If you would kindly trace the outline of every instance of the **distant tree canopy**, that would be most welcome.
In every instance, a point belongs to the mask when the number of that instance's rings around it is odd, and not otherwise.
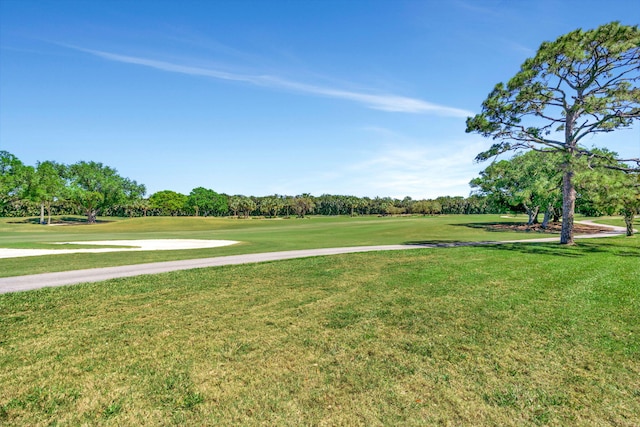
[[[314,196],[308,193],[292,196],[275,194],[261,197],[240,195],[229,196],[204,187],[196,187],[187,195],[170,190],[161,190],[144,199],[145,186],[120,176],[115,169],[96,162],[79,162],[70,166],[48,161],[38,162],[35,167],[25,165],[10,153],[0,151],[0,216],[29,216],[40,215],[40,222],[45,224],[44,213],[48,213],[50,223],[51,215],[84,214],[89,222],[95,221],[97,215],[130,217],[156,215],[234,216],[240,218],[263,216],[271,218],[294,215],[305,217],[309,215],[421,215],[501,213],[530,211],[530,220],[538,219],[532,212],[553,210],[553,217],[560,215],[555,200],[560,172],[554,168],[555,163],[547,164],[547,155],[531,152],[519,155],[509,161],[501,161],[489,166],[473,183],[475,190],[469,197],[445,196],[429,199],[415,200],[410,197],[399,199],[388,197],[365,197],[325,194]],[[591,167],[596,160],[584,161],[577,174],[579,211],[591,215],[619,213],[633,221],[633,215],[637,215],[637,181],[620,171],[614,171],[603,180],[601,167]],[[600,161],[612,165],[615,154],[602,150],[598,152]],[[538,156],[546,160],[538,162]]]
[[[192,190],[187,199],[187,206],[195,211],[195,216],[203,215],[206,216],[226,213],[228,209],[227,199],[213,190],[202,187],[197,187]]]
[[[149,198],[150,207],[159,211],[161,215],[167,215],[176,216],[183,212],[187,206],[188,197],[183,194],[168,190],[164,190],[152,194]]]
[[[37,162],[36,167],[26,166],[10,152],[2,151],[0,155],[0,216],[20,216],[29,215],[37,209],[40,214],[40,222],[44,224],[44,210],[48,211],[49,223],[53,209],[68,213],[81,213],[87,215],[87,223],[94,223],[98,214],[119,205],[141,199],[145,193],[145,187],[127,178],[121,177],[116,170],[97,162],[79,162],[69,166],[50,161]]]
[[[556,153],[563,158],[559,169],[562,173],[562,223],[561,244],[573,244],[573,220],[577,195],[575,178],[580,158],[597,159],[599,154],[584,145],[589,136],[630,127],[640,116],[640,32],[637,26],[624,26],[616,21],[592,30],[585,31],[578,29],[560,37],[555,41],[542,43],[535,56],[525,61],[516,75],[505,84],[498,83],[482,105],[482,112],[467,119],[467,132],[475,132],[498,141],[487,150],[479,154],[475,159],[482,161],[511,150],[536,150],[550,154]],[[625,162],[625,170],[640,170],[640,159],[614,159]],[[619,167],[615,165],[601,163],[603,167]]]
[[[305,194],[299,195],[294,198],[292,203],[292,207],[297,214],[300,218],[304,218],[307,214],[311,213],[316,206],[313,198],[310,194],[306,193]],[[346,204],[350,207],[349,208],[352,216],[353,214],[353,209],[349,205],[353,203],[353,197],[348,196],[347,199],[351,201]]]
[[[280,211],[284,208],[285,204],[285,200],[277,195],[267,196],[261,199],[259,203],[260,212],[268,216],[272,217],[277,217]]]
[[[101,163],[81,161],[68,167],[67,177],[69,181],[69,198],[84,210],[89,224],[95,223],[98,213],[105,209],[143,196],[146,188],[127,178],[121,177],[116,170]]]
[[[28,169],[16,156],[6,151],[0,151],[0,203],[5,206],[24,197],[26,189]]]
[[[41,209],[40,218],[40,223],[44,224],[44,212],[46,208],[48,216],[47,224],[51,224],[51,206],[58,200],[64,199],[67,195],[67,191],[65,177],[67,174],[67,166],[50,161],[43,162],[38,162],[35,169],[31,169],[28,179],[28,194],[29,198],[39,204]]]

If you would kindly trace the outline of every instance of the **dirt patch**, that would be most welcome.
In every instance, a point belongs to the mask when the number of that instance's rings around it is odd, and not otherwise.
[[[562,223],[558,222],[550,223],[546,229],[542,228],[541,224],[528,225],[525,223],[502,223],[487,225],[486,229],[490,231],[505,231],[526,232],[530,232],[550,234],[558,234],[561,230]],[[611,232],[611,228],[605,226],[589,225],[577,223],[574,223],[574,234],[590,234],[606,232]]]

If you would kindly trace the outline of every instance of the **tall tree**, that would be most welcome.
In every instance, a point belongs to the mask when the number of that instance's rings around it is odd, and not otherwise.
[[[120,204],[144,195],[145,191],[144,185],[138,184],[134,181],[120,176],[116,170],[101,163],[80,161],[68,167],[68,177],[70,184],[70,197],[78,206],[82,208],[87,216],[87,221],[90,225],[96,222],[96,218],[102,209]]]
[[[195,216],[199,216],[200,214],[206,215],[226,212],[228,208],[226,198],[213,190],[202,187],[192,189],[187,199],[187,205],[195,211]]]
[[[354,196],[346,196],[344,200],[345,207],[346,206],[349,210],[349,214],[351,217],[355,216],[355,209],[356,209],[362,205],[361,201],[358,197]]]
[[[626,226],[626,236],[633,236],[634,232],[633,222],[636,215],[640,214],[640,174],[633,175],[628,176],[629,182],[628,186],[622,188],[620,197],[619,199],[622,205],[620,210],[623,216]]]
[[[475,132],[498,141],[488,150],[477,155],[476,161],[482,161],[511,150],[527,149],[540,150],[544,148],[562,155],[563,191],[561,244],[573,244],[573,228],[576,194],[574,178],[579,157],[597,155],[583,144],[584,139],[595,134],[630,127],[640,116],[640,89],[637,84],[640,79],[640,31],[637,26],[624,26],[615,21],[595,29],[586,31],[579,29],[560,37],[555,41],[542,43],[535,57],[525,60],[518,73],[506,84],[499,83],[483,103],[481,113],[467,119],[467,132]],[[635,162],[640,170],[640,159],[619,159],[628,163]]]
[[[35,169],[30,173],[29,186],[29,195],[31,199],[40,204],[41,209],[40,218],[40,223],[44,224],[44,211],[47,210],[47,224],[51,225],[51,207],[52,203],[63,198],[66,190],[66,181],[64,177],[66,174],[66,166],[52,161],[45,161],[43,162],[38,162]]]
[[[600,173],[596,168],[584,168],[582,172],[578,174],[578,191],[585,194],[589,205],[599,214],[611,215],[616,214],[622,214],[626,225],[626,234],[631,237],[634,233],[633,222],[640,209],[640,174],[627,174],[620,170],[613,170],[606,174]],[[612,159],[617,155],[604,149],[602,153],[603,157],[597,161],[608,165],[616,165]],[[619,169],[624,169],[624,165],[618,164]],[[604,160],[607,156],[610,160]]]
[[[508,160],[503,160],[493,163],[480,173],[480,177],[473,179],[470,183],[471,187],[477,189],[475,194],[486,195],[494,205],[502,205],[514,208],[523,207],[529,217],[528,225],[537,223],[538,214],[541,209],[546,213],[541,227],[546,228],[553,213],[560,206],[562,176],[558,168],[561,160],[557,153],[548,153],[536,151],[530,151],[525,153],[521,153]]]
[[[245,196],[241,196],[238,203],[238,209],[242,212],[245,219],[250,217],[252,212],[257,209],[257,205],[255,201],[250,197]]]
[[[163,190],[152,194],[149,198],[149,203],[151,208],[159,210],[161,214],[175,216],[184,210],[187,205],[187,201],[188,199],[186,195],[170,190]]]
[[[23,197],[28,185],[27,177],[29,172],[29,167],[24,165],[16,156],[6,151],[0,151],[0,205],[4,205]]]
[[[261,199],[260,204],[260,211],[264,214],[268,215],[271,217],[277,217],[279,211],[283,208],[284,204],[283,200],[277,194],[272,196],[267,196]]]
[[[323,215],[337,215],[341,214],[342,209],[344,206],[345,197],[341,196],[326,194],[324,194],[317,198],[317,207],[316,212],[317,212]]]
[[[232,212],[234,217],[237,217],[240,210],[240,205],[242,196],[238,195],[233,195],[228,198],[228,207],[230,211],[231,212]]]
[[[151,208],[149,200],[142,197],[141,197],[128,201],[121,206],[122,212],[126,215],[130,217],[142,215],[144,217],[146,217],[149,210]]]
[[[310,213],[315,207],[315,204],[312,196],[308,193],[304,193],[304,194],[296,196],[293,200],[292,206],[300,218],[304,218],[306,214]]]

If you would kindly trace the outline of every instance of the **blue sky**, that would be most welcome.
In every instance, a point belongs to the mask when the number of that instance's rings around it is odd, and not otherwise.
[[[187,194],[200,185],[227,194],[255,195],[308,193],[424,198],[469,194],[468,182],[488,164],[473,164],[474,155],[492,145],[490,140],[464,133],[466,116],[479,112],[481,103],[496,83],[510,79],[527,57],[533,56],[540,43],[578,28],[590,29],[614,20],[634,26],[640,22],[638,0],[435,1],[369,0],[154,1],[96,0],[70,1],[0,0],[0,150],[10,151],[28,165],[48,159],[70,164],[82,160],[100,161],[148,187],[148,194],[167,189]],[[640,157],[640,126],[596,138],[589,143],[610,148],[627,157]]]

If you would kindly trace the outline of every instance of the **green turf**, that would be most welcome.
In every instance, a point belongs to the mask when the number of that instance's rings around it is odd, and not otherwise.
[[[210,257],[214,256],[314,248],[390,244],[498,240],[542,237],[534,233],[490,232],[485,229],[486,225],[497,222],[522,222],[524,218],[502,218],[497,215],[455,215],[436,217],[312,217],[305,219],[255,219],[243,220],[227,218],[161,217],[127,219],[117,218],[103,218],[101,223],[94,225],[41,226],[30,220],[6,218],[0,219],[0,247],[38,247],[49,248],[53,242],[100,240],[176,238],[201,239],[222,239],[241,241],[239,245],[218,248],[176,251],[146,251],[131,253],[76,254],[6,259],[0,259],[0,277],[87,268],[181,259]]]
[[[622,227],[626,227],[625,222],[622,217],[613,217],[608,216],[600,217],[588,218],[598,223],[615,226]],[[640,224],[637,219],[634,222],[634,228],[637,229],[640,227]]]
[[[417,425],[533,426],[538,425],[640,425],[640,241],[636,238],[610,238],[580,242],[574,247],[537,243],[342,255],[178,272],[12,294],[0,295],[0,424],[24,426],[53,425]]]

